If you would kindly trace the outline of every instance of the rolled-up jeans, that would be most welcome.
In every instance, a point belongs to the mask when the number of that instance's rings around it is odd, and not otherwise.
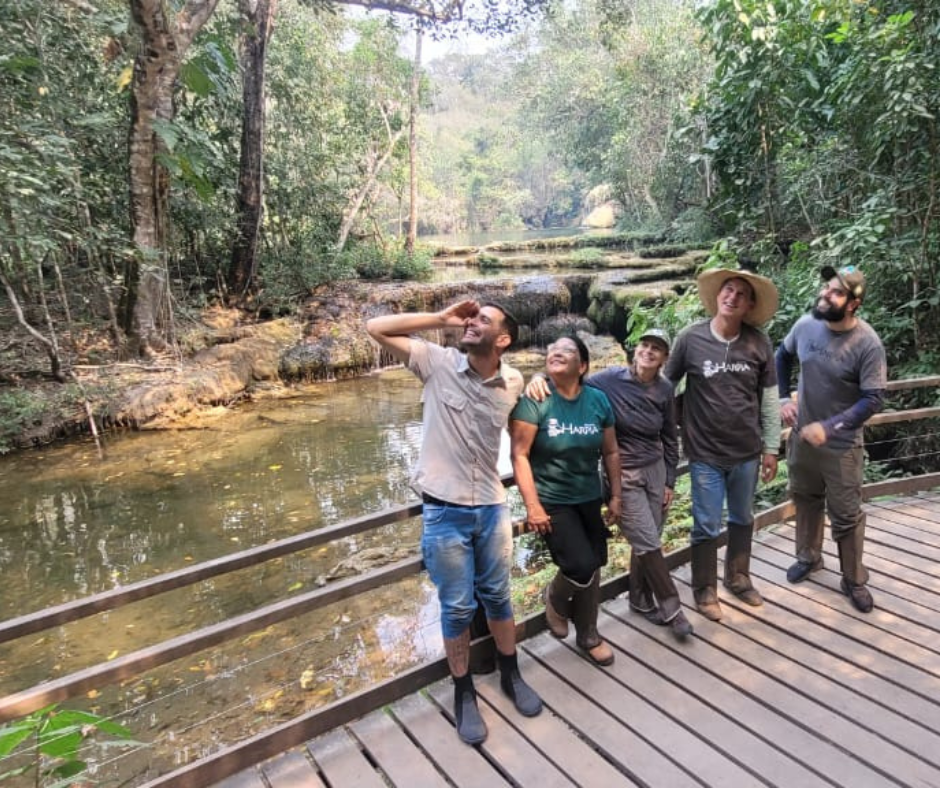
[[[458,638],[468,629],[473,619],[479,597],[489,621],[504,621],[512,618],[510,583],[511,556],[513,544],[509,508],[504,504],[463,506],[446,503],[425,503],[423,509],[422,555],[427,572],[437,589],[441,610],[441,624],[443,636],[449,639]]]
[[[723,520],[723,510],[727,501],[728,526],[749,526],[753,524],[753,505],[761,459],[756,458],[727,468],[723,468],[699,461],[689,462],[693,524],[690,540],[693,545],[717,539],[721,532]]]

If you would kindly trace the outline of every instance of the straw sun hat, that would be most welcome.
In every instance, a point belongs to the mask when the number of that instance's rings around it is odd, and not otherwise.
[[[743,269],[722,269],[710,270],[702,273],[697,280],[699,297],[707,312],[713,316],[717,314],[717,296],[723,285],[729,279],[737,278],[748,282],[753,289],[755,296],[755,304],[744,318],[744,322],[760,327],[774,315],[778,307],[778,290],[770,279]]]

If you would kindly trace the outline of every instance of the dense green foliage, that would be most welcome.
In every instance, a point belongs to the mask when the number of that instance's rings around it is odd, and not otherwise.
[[[2,0],[0,9],[4,50],[0,64],[0,275],[33,319],[45,290],[53,300],[65,299],[64,287],[55,281],[57,275],[69,279],[69,288],[84,293],[85,299],[72,299],[69,305],[75,318],[90,311],[106,318],[120,264],[128,246],[125,189],[120,187],[126,180],[126,103],[121,91],[126,11],[118,1],[98,3],[96,13],[84,14],[64,4],[53,4],[37,0]]]
[[[598,206],[617,208],[621,229],[647,232],[678,248],[725,236],[715,260],[751,259],[783,287],[785,300],[771,333],[805,310],[821,263],[850,262],[864,266],[872,282],[865,310],[906,372],[935,370],[938,358],[940,216],[937,114],[940,109],[940,10],[925,0],[845,3],[840,0],[713,0],[695,8],[688,0],[588,0],[555,6],[547,16],[515,19],[516,34],[481,54],[453,56],[426,63],[421,87],[418,157],[419,222],[426,233],[572,225]],[[124,280],[125,262],[142,254],[131,241],[128,144],[132,66],[140,44],[125,2],[102,0],[93,4],[0,0],[0,24],[8,44],[0,63],[0,272],[7,298],[49,354],[68,359],[83,327],[109,326],[115,343],[122,341],[118,308],[134,283]],[[283,0],[266,54],[264,207],[253,304],[284,310],[314,288],[348,277],[417,278],[428,273],[428,254],[404,255],[400,241],[409,200],[407,130],[413,62],[403,47],[414,35],[402,19],[379,13],[355,20],[298,0]],[[234,4],[221,4],[196,37],[175,85],[173,119],[154,124],[170,186],[164,258],[175,316],[222,298],[235,230],[242,103],[239,44],[244,27]],[[695,303],[677,299],[656,317],[677,323],[692,317]]]
[[[938,359],[938,248],[940,244],[938,117],[940,110],[940,8],[931,2],[840,2],[823,0],[716,0],[704,6],[699,14],[716,59],[716,71],[700,109],[709,134],[706,151],[713,162],[720,191],[715,207],[725,232],[738,237],[740,250],[770,265],[781,250],[788,251],[794,241],[804,242],[811,269],[825,263],[861,265],[869,276],[871,296],[865,315],[878,326],[895,363],[901,362],[906,372],[936,370]]]

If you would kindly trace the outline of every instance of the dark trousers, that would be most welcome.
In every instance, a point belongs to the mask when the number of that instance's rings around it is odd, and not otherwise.
[[[609,532],[601,514],[601,500],[570,505],[548,504],[543,507],[551,518],[552,532],[543,535],[553,561],[565,577],[580,585],[589,583],[597,569],[606,564],[608,559],[607,542]]]

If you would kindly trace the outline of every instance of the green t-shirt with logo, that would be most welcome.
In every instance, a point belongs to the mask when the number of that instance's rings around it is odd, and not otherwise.
[[[577,398],[569,400],[554,392],[541,403],[524,396],[517,403],[510,418],[537,425],[538,431],[530,451],[529,457],[537,491],[542,503],[573,504],[599,499],[602,495],[599,468],[604,429],[614,425],[614,414],[606,395],[598,389],[583,387]]]

